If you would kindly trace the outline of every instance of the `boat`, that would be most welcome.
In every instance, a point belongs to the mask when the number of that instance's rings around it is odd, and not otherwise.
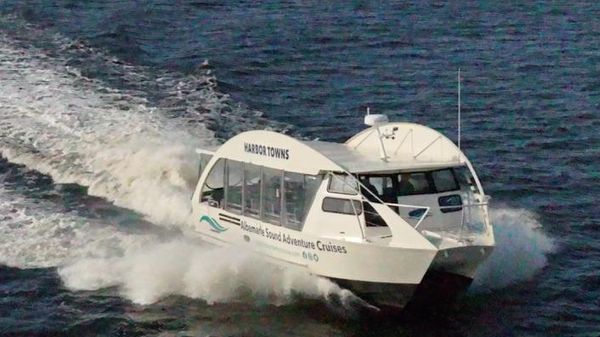
[[[468,286],[478,267],[492,252],[494,245],[493,229],[488,216],[488,201],[471,162],[451,140],[434,129],[414,123],[390,122],[384,114],[369,114],[364,117],[367,128],[342,143],[297,139],[274,131],[258,130],[240,133],[217,147],[198,149],[200,160],[199,180],[192,198],[194,222],[191,229],[204,240],[222,246],[234,246],[250,250],[279,263],[302,268],[315,275],[327,278],[350,290],[374,306],[388,308],[404,308],[419,288],[428,283],[446,292],[449,284],[462,288]],[[462,282],[447,282],[457,278]]]

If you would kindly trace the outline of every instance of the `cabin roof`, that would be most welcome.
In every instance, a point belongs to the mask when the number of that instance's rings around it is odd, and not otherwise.
[[[421,125],[410,123],[388,123],[375,127],[367,128],[354,136],[344,143],[338,143],[319,141],[303,141],[272,131],[260,130],[244,132],[230,139],[219,147],[209,147],[196,152],[205,153],[282,170],[309,174],[317,174],[324,171],[347,171],[353,173],[381,173],[406,170],[428,170],[461,165],[469,161],[460,150],[446,137],[437,131]],[[382,145],[387,158],[382,159]]]
[[[426,170],[461,165],[457,160],[443,161],[418,160],[409,155],[394,158],[390,158],[391,160],[385,161],[381,159],[378,152],[362,152],[352,148],[348,144],[319,141],[304,141],[302,142],[352,173],[384,172],[408,170],[412,171],[419,170]]]

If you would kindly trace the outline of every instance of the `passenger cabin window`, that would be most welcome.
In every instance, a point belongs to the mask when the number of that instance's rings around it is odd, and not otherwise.
[[[468,169],[464,168],[460,168],[454,169],[448,168],[434,171],[418,172],[406,172],[386,174],[360,175],[359,179],[361,183],[361,192],[370,202],[379,202],[372,196],[374,194],[386,203],[397,203],[399,197],[414,195],[441,193],[457,190],[464,185],[472,186],[473,182]]]
[[[340,198],[324,197],[322,205],[322,210],[326,212],[338,213],[343,214],[358,215],[362,214],[362,203],[357,200],[344,199]]]
[[[359,179],[362,185],[361,190],[362,195],[366,197],[370,201],[379,203],[381,200],[387,203],[397,203],[397,175],[374,175],[370,176],[364,175],[360,175]]]
[[[231,160],[227,160],[227,188],[225,194],[226,198],[225,209],[231,212],[241,214],[242,210],[242,198],[243,176],[244,173],[243,168],[243,163],[241,162]]]
[[[205,181],[201,191],[201,202],[208,202],[214,207],[222,207],[222,202],[224,198],[225,159],[219,159],[213,166]]]
[[[281,192],[283,171],[264,167],[262,171],[262,215],[263,220],[275,224],[281,224],[282,193]]]
[[[451,169],[443,169],[445,170],[434,171],[431,173],[435,186],[435,188],[438,193],[457,190],[458,186],[457,182]]]
[[[261,202],[261,167],[251,164],[246,163],[244,169],[245,176],[244,197],[244,215],[251,216],[256,218],[260,218]]]
[[[323,177],[282,171],[232,160],[219,159],[212,168],[203,186],[201,193],[201,202],[208,202],[211,206],[223,208],[228,211],[257,219],[277,225],[282,225],[293,230],[301,230],[303,226],[318,189],[321,184]]]
[[[328,187],[329,192],[342,194],[355,195],[358,193],[358,184],[355,177],[350,175],[342,174],[330,174],[330,179]]]
[[[425,172],[420,172],[416,173],[402,173],[399,175],[400,181],[399,180],[398,196],[410,195],[417,194],[421,194],[436,193],[433,189]]]
[[[312,204],[314,197],[321,182],[320,177],[290,172],[284,172],[285,208],[283,226],[293,229],[301,230],[307,214]]]
[[[461,188],[469,190],[470,189],[475,190],[476,188],[476,184],[472,175],[468,167],[464,166],[460,166],[462,167],[455,167],[454,170],[455,175]]]

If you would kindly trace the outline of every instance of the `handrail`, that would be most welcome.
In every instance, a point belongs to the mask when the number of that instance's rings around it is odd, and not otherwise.
[[[361,222],[360,219],[359,215],[354,205],[353,199],[351,197],[350,202],[350,203],[352,207],[358,223],[359,228],[361,232],[361,236],[363,240],[367,240],[366,235]],[[338,177],[334,174],[332,172],[328,172],[328,175],[333,177],[342,181],[342,183],[347,184],[344,180]],[[360,193],[355,194],[360,196]],[[348,185],[351,187],[353,186]]]
[[[390,205],[402,207],[407,208],[419,208],[426,209],[425,213],[421,217],[414,228],[416,229],[419,224],[424,220],[430,210],[430,206],[422,206],[402,204],[386,203],[377,195],[363,184],[355,176],[348,172],[343,172],[347,175],[353,178],[356,183],[381,203],[389,207]],[[362,201],[370,204],[371,206],[372,201],[368,200],[360,191],[356,191],[356,195],[360,196]],[[349,185],[345,180],[338,177],[333,172],[329,172],[329,175],[334,176],[335,178],[340,180],[349,187],[354,188],[354,186]],[[361,229],[361,233],[363,234],[363,238],[366,238],[361,223],[356,210],[354,210]],[[398,215],[403,221],[408,222]],[[352,205],[353,209],[354,209],[354,205]]]
[[[485,206],[489,204],[488,202],[481,202],[479,203],[473,203],[456,205],[444,206],[439,206],[436,208],[445,209],[449,208],[466,207],[474,207]]]
[[[415,159],[419,156],[435,143],[439,140],[443,138],[442,137],[440,134],[438,137],[431,142],[415,155],[413,155],[414,160]]]
[[[470,203],[458,205],[444,206],[426,206],[385,202],[377,195],[363,184],[359,179],[349,172],[344,170],[344,174],[353,178],[353,179],[361,189],[357,190],[355,196],[360,196],[362,201],[370,204],[374,204],[371,200],[367,199],[365,195],[360,190],[366,191],[378,201],[383,204],[391,208],[390,206],[396,207],[420,209],[425,209],[425,212],[420,217],[416,224],[412,228],[417,229],[428,215],[430,215],[431,208],[448,209],[461,207],[461,223],[460,236],[462,236],[462,231],[464,224],[465,213],[464,208],[470,209],[473,207],[480,207],[490,204],[486,201],[475,203]],[[363,240],[367,239],[362,223],[356,210],[353,203],[351,202],[361,233]],[[333,172],[329,171],[327,174],[333,176],[347,186],[353,188],[357,187],[349,184],[346,180],[339,177]],[[403,217],[398,214],[401,219],[407,223],[410,223],[403,218]],[[488,229],[486,224],[486,226],[486,232]],[[356,200],[355,198],[350,200]]]

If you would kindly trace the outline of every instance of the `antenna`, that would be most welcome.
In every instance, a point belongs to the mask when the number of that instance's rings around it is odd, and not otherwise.
[[[459,151],[461,148],[461,75],[461,71],[459,67],[458,70],[458,79],[457,77],[458,85],[458,106],[457,104],[458,112],[458,145]]]
[[[376,130],[380,147],[380,158],[385,161],[387,161],[388,157],[387,153],[386,153],[382,138],[386,136],[381,133],[379,127],[383,124],[388,123],[389,121],[386,115],[382,114],[375,114],[371,115],[369,106],[367,109],[367,113],[364,118],[364,124],[372,127]]]

